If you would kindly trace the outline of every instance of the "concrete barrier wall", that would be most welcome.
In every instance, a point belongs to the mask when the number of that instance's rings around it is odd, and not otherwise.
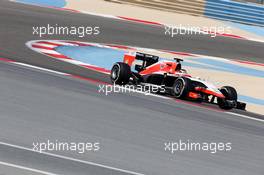
[[[128,4],[141,6],[150,8],[179,13],[192,14],[190,15],[205,16],[211,18],[222,20],[226,20],[235,22],[248,24],[255,25],[264,26],[264,6],[256,4],[251,3],[247,3],[237,2],[229,0],[193,0],[191,1],[187,0],[181,1],[183,0],[150,0],[146,1],[136,0],[107,0],[109,1]]]
[[[199,15],[199,16],[204,14],[206,2],[205,0],[104,0],[107,1],[121,3],[136,5],[149,8],[167,11],[174,12],[185,13],[193,15]]]

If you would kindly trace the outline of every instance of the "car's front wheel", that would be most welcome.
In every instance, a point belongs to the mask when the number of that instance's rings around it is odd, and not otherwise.
[[[132,73],[131,74],[131,69],[129,65],[121,62],[117,62],[119,63],[115,63],[112,68],[110,76],[112,82],[119,85],[123,85],[128,83]]]
[[[174,97],[183,99],[186,98],[187,98],[191,88],[191,80],[185,77],[180,77],[176,79],[173,85],[172,94]]]
[[[220,91],[225,97],[224,99],[222,98],[217,98],[217,102],[220,108],[222,109],[229,110],[233,108],[237,105],[237,90],[236,92],[235,88],[229,86],[225,86],[221,88]]]

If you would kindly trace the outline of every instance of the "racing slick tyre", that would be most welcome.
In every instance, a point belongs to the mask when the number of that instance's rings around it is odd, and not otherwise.
[[[220,108],[226,110],[230,110],[236,106],[237,102],[237,90],[236,92],[235,88],[229,86],[225,86],[221,88],[220,91],[225,97],[225,99],[221,98],[217,98],[217,102]]]
[[[191,89],[191,80],[185,77],[180,77],[176,79],[173,85],[172,95],[177,98],[183,99],[188,97],[188,95]]]
[[[112,82],[119,85],[124,85],[128,83],[131,76],[132,75],[131,70],[129,65],[122,62],[118,62],[114,64],[111,71],[110,77]]]

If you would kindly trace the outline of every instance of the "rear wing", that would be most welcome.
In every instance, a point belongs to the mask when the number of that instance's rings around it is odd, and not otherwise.
[[[136,60],[141,60],[142,62],[142,66],[141,64],[142,69],[146,67],[147,66],[157,63],[159,61],[159,57],[154,55],[147,54],[138,52],[135,53],[137,54],[134,54],[128,53],[124,55],[124,59],[123,62],[131,66],[132,66],[133,62]]]
[[[158,62],[159,58],[158,56],[148,54],[137,52],[136,55],[135,59],[138,60],[140,60],[148,62]]]

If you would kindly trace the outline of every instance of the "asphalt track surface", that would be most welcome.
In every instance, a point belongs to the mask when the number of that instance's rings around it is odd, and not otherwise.
[[[253,174],[260,175],[264,174],[263,162],[264,128],[263,123],[220,112],[215,110],[191,105],[151,96],[143,96],[139,94],[115,94],[108,96],[98,93],[98,85],[67,77],[0,62],[0,69],[0,99],[0,141],[32,149],[32,143],[48,139],[53,140],[84,142],[101,142],[100,152],[81,154],[74,152],[54,152],[54,154],[60,155],[140,173],[153,175],[160,174],[164,175],[185,174],[232,174]],[[0,35],[0,56],[44,67],[94,78],[107,81],[108,78],[100,74],[90,71],[37,54],[28,49],[24,45],[26,41],[39,38],[32,36],[32,26],[50,23],[55,23],[81,25],[88,24],[101,25],[105,32],[99,37],[91,37],[88,41],[126,44],[156,48],[163,48],[175,50],[189,44],[189,48],[200,50],[193,43],[198,42],[208,49],[219,42],[224,43],[225,52],[210,51],[212,55],[220,54],[230,58],[236,57],[240,54],[252,58],[256,58],[260,62],[262,45],[257,43],[223,38],[212,41],[201,36],[193,36],[190,41],[182,40],[180,45],[176,39],[166,42],[161,39],[162,34],[159,28],[117,21],[102,18],[23,5],[4,1],[0,1],[0,18],[1,22]],[[36,169],[57,174],[131,174],[131,173],[92,164],[31,152],[26,149],[16,148],[9,145],[0,144],[0,161]],[[179,139],[197,142],[232,142],[232,151],[213,154],[206,152],[178,152],[173,155],[164,151],[164,142],[173,141],[178,141]],[[20,170],[1,165],[0,170],[12,174],[31,174],[25,170]],[[83,40],[66,36],[57,36],[44,39],[60,39]],[[241,48],[242,52],[234,52],[234,49],[226,47],[227,43]],[[252,53],[249,48],[256,49]],[[158,42],[149,42],[153,40]]]
[[[64,152],[58,151],[53,153],[80,159],[147,174],[205,174],[210,171],[216,174],[263,174],[264,170],[262,164],[264,160],[263,151],[264,140],[263,135],[264,128],[263,123],[231,115],[186,104],[178,103],[155,97],[144,96],[137,94],[115,94],[108,96],[98,93],[97,85],[73,79],[11,65],[4,63],[0,63],[1,97],[0,103],[1,109],[0,136],[2,142],[33,148],[32,142],[51,140],[83,142],[100,142],[101,148],[100,152],[81,154],[74,152]],[[94,166],[58,158],[11,147],[0,144],[0,161],[34,168],[58,174],[129,174]],[[164,142],[180,140],[179,139],[197,142],[232,142],[232,151],[213,154],[206,152],[178,152],[173,155],[164,151]]]

